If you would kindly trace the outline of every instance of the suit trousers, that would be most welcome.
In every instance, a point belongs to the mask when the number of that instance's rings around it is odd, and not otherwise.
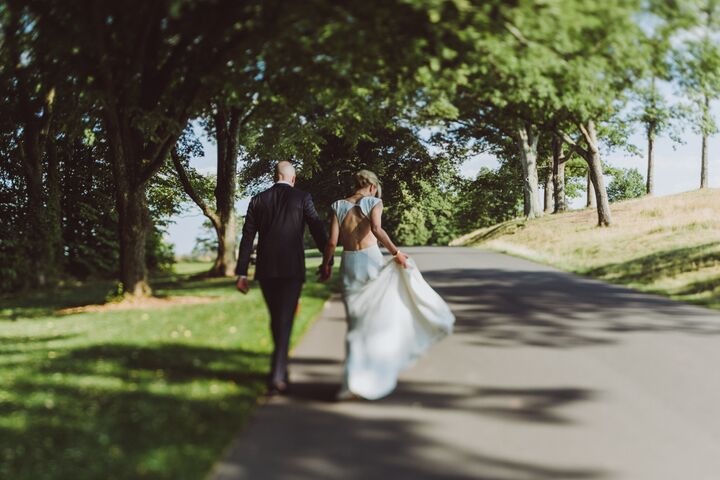
[[[303,283],[303,279],[293,278],[259,279],[260,286],[271,317],[271,330],[274,344],[274,348],[271,361],[271,370],[269,380],[270,385],[288,381],[288,353],[294,318]]]

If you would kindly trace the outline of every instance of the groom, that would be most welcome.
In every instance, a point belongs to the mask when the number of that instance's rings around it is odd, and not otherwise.
[[[325,228],[314,207],[311,195],[294,188],[296,177],[295,169],[289,161],[280,161],[275,168],[275,185],[251,198],[244,223],[236,270],[238,276],[237,289],[246,294],[250,288],[247,276],[255,234],[259,233],[255,277],[259,282],[271,319],[271,330],[274,344],[268,388],[268,394],[286,393],[288,386],[288,352],[294,317],[305,276],[304,244],[303,240],[305,223],[309,226],[310,232],[318,248],[323,252],[328,239]],[[321,280],[327,280],[328,276],[322,276]]]

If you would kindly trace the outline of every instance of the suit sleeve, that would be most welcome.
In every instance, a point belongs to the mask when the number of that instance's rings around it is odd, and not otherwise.
[[[247,276],[254,240],[257,232],[257,228],[255,216],[255,198],[253,198],[249,204],[247,212],[244,221],[237,262],[235,272],[239,276]]]
[[[307,224],[318,249],[323,254],[328,240],[327,231],[315,208],[310,193],[305,196],[303,207],[304,211],[304,219]]]

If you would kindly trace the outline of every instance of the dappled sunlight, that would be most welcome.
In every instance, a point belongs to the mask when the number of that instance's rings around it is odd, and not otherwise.
[[[13,310],[13,322],[5,322],[0,341],[0,375],[4,382],[0,394],[0,477],[20,480],[81,478],[158,479],[201,478],[242,425],[264,390],[272,342],[269,335],[267,312],[257,287],[244,297],[235,290],[233,279],[190,279],[187,273],[161,282],[158,290],[171,299],[193,299],[176,293],[201,292],[213,301],[200,304],[184,302],[159,309],[145,303],[139,309],[106,309],[58,314],[58,307],[70,303],[85,305],[97,299],[94,289],[66,289],[60,296],[43,295],[43,307],[33,307],[37,294],[4,299],[4,308]],[[293,338],[297,341],[320,309],[332,286],[309,282],[306,286]]]

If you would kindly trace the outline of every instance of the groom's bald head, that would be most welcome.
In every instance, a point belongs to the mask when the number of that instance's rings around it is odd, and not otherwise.
[[[288,161],[280,161],[275,167],[275,181],[284,181],[294,185],[296,177],[296,173],[295,169],[292,164]]]

